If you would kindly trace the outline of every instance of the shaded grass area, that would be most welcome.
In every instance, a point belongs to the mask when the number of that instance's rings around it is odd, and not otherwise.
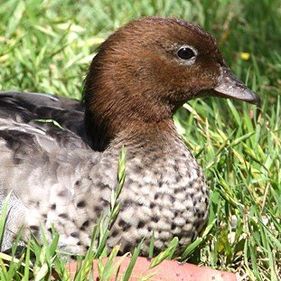
[[[170,0],[110,1],[106,0],[86,1],[54,0],[50,1],[24,0],[0,1],[0,90],[16,90],[47,92],[79,99],[81,95],[82,85],[88,65],[98,46],[114,29],[134,18],[146,15],[174,16],[198,23],[215,35],[228,63],[236,74],[261,96],[262,102],[259,112],[254,106],[239,102],[212,98],[199,99],[189,102],[175,115],[175,121],[180,132],[204,169],[211,191],[211,207],[207,231],[185,250],[181,259],[187,260],[217,268],[238,272],[247,280],[277,280],[281,273],[281,102],[281,28],[281,4],[279,0],[241,1],[216,0],[188,1]],[[10,273],[4,270],[4,263],[0,262],[3,276],[18,280],[28,280],[32,272],[47,280],[54,265],[61,279],[67,280],[67,273],[63,270],[64,260],[57,255],[56,242],[37,248],[31,245],[21,256],[20,262],[26,264],[21,269],[10,267]],[[85,274],[88,270],[82,269],[78,275],[77,280],[85,280]],[[85,258],[85,268],[89,267],[92,256]],[[35,261],[29,266],[31,256],[35,256]]]

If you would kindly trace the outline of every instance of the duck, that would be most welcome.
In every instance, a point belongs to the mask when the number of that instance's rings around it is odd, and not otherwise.
[[[91,63],[84,84],[82,102],[48,94],[36,93],[4,92],[0,93],[0,205],[4,207],[5,198],[8,198],[8,216],[2,244],[2,250],[11,246],[18,232],[22,230],[24,240],[31,236],[42,237],[42,225],[48,234],[54,227],[60,236],[59,247],[74,254],[85,253],[91,242],[92,231],[102,214],[110,208],[111,196],[117,185],[118,158],[121,149],[126,149],[125,181],[119,197],[120,207],[119,214],[111,226],[107,244],[110,249],[119,244],[121,253],[129,252],[143,239],[142,254],[148,256],[150,241],[153,235],[155,253],[164,249],[174,237],[178,237],[179,247],[183,248],[196,238],[206,222],[209,205],[209,191],[201,168],[177,131],[172,117],[182,105],[192,99],[208,95],[239,100],[255,104],[259,103],[259,97],[234,75],[226,64],[214,38],[197,25],[178,18],[144,17],[130,22],[117,30],[103,42]]]

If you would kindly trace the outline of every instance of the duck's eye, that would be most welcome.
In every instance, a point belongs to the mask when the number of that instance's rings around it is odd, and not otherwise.
[[[188,60],[192,58],[196,55],[194,51],[195,50],[193,50],[189,47],[183,46],[185,47],[181,47],[177,52],[178,57],[184,60]]]

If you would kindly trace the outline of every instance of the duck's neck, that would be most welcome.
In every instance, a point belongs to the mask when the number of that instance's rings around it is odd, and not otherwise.
[[[167,142],[168,136],[173,137],[177,136],[177,135],[172,118],[167,118],[160,120],[153,121],[147,120],[137,120],[124,117],[123,119],[117,118],[111,122],[106,122],[106,119],[99,118],[99,116],[95,116],[95,111],[88,112],[86,109],[85,114],[85,126],[88,139],[91,146],[94,150],[102,152],[110,146],[114,142],[119,141],[122,145],[145,142],[147,143],[154,144],[153,143],[164,146]]]
[[[171,142],[180,140],[179,136],[176,131],[174,124],[172,120],[163,120],[162,122],[152,123],[139,124],[135,124],[118,133],[116,137],[110,142],[110,147],[119,148],[123,146],[127,147],[133,150],[149,150],[157,150],[168,153],[174,149],[171,146]]]
[[[168,119],[172,123],[172,116],[175,111],[182,103],[169,102],[166,98],[160,95],[164,90],[158,87],[152,87],[153,83],[143,83],[149,78],[145,77],[136,80],[135,77],[120,75],[123,73],[128,73],[127,69],[116,69],[115,63],[110,69],[109,65],[105,68],[98,54],[94,59],[88,75],[87,76],[84,87],[85,117],[85,126],[87,134],[93,149],[99,151],[104,151],[116,137],[129,128],[133,131],[140,132],[147,130],[147,128],[156,126],[161,127],[162,122],[164,125]],[[114,71],[114,73],[108,72],[108,69]]]

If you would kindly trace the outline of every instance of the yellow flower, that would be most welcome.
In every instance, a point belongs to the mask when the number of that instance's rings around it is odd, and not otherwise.
[[[242,52],[241,51],[240,56],[241,59],[246,61],[249,60],[250,56],[250,53],[246,52]]]

